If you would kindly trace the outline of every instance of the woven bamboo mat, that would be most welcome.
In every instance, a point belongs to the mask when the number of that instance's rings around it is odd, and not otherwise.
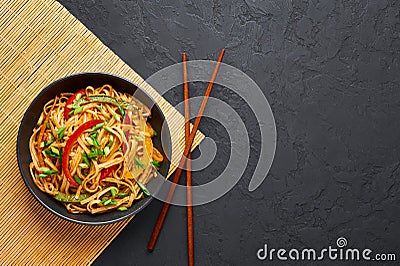
[[[86,265],[91,263],[107,246],[127,224],[129,220],[110,225],[97,227],[80,225],[65,221],[46,211],[31,195],[25,186],[19,173],[16,157],[16,140],[19,124],[26,109],[41,89],[54,80],[73,73],[97,71],[112,73],[122,76],[145,88],[147,92],[155,98],[166,115],[173,139],[173,152],[172,165],[179,160],[177,151],[184,147],[183,117],[167,102],[151,87],[116,55],[104,45],[86,28],[64,8],[57,2],[49,0],[8,0],[0,2],[0,146],[0,211],[1,215],[0,226],[0,265]],[[204,136],[200,132],[194,140],[197,146]],[[176,167],[171,166],[170,174]]]

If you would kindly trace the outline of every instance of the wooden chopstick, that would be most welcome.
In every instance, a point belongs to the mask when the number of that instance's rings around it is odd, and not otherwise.
[[[194,266],[194,246],[193,219],[192,196],[192,182],[191,163],[190,158],[191,160],[191,153],[189,152],[186,162],[186,175],[187,197],[187,224],[188,258],[188,266]],[[190,114],[189,97],[188,78],[186,58],[186,53],[182,53],[183,71],[183,75],[184,85],[183,83],[184,91],[184,114],[186,123],[185,124],[185,142],[187,142],[189,138],[190,132]]]
[[[210,94],[221,63],[222,59],[224,55],[225,49],[222,49],[220,54],[216,65],[209,83],[204,96],[203,100],[196,118],[191,132],[190,133],[189,138],[186,142],[185,149],[173,178],[172,182],[166,201],[163,205],[156,223],[154,227],[153,232],[147,246],[148,250],[152,251],[154,248],[163,224],[170,205],[169,203],[171,200],[175,190],[176,185],[179,181],[186,159],[191,149],[192,144],[196,134],[203,114]]]

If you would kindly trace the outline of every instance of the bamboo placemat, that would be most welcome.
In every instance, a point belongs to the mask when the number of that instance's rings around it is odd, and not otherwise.
[[[155,98],[165,114],[171,131],[173,147],[172,163],[176,165],[178,159],[178,149],[182,151],[184,146],[183,117],[164,99],[152,88],[136,73],[98,39],[62,6],[54,0],[9,0],[0,2],[0,147],[0,211],[1,215],[0,228],[0,265],[83,265],[90,264],[97,257],[128,223],[131,219],[111,225],[97,227],[80,225],[65,221],[46,211],[27,190],[19,173],[16,157],[16,140],[18,128],[23,115],[28,106],[41,89],[58,78],[75,73],[96,71],[112,73],[122,76],[145,88],[148,93]],[[197,146],[204,136],[200,132],[194,140]],[[170,173],[174,171],[177,166],[172,166]]]

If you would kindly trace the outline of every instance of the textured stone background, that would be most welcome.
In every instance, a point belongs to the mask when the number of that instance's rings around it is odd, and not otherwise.
[[[252,136],[250,164],[238,185],[218,201],[194,209],[195,235],[195,260],[198,265],[261,264],[256,257],[256,251],[266,243],[271,247],[288,249],[310,247],[317,249],[333,245],[339,236],[346,237],[351,247],[369,248],[377,252],[396,252],[400,261],[400,160],[400,0],[343,1],[323,0],[301,1],[215,0],[185,1],[161,0],[155,1],[89,0],[85,1],[59,0],[63,5],[134,69],[145,78],[161,68],[180,61],[180,53],[186,50],[190,59],[215,59],[220,49],[225,46],[227,51],[224,61],[244,71],[257,82],[270,102],[277,124],[278,139],[276,156],[268,178],[254,193],[248,193],[247,187],[256,163],[259,150],[259,133],[253,116],[249,116],[249,109],[238,96],[221,87],[216,87],[211,95],[227,102],[241,114]],[[162,204],[154,200],[151,205],[138,215],[102,254],[93,265],[169,265],[186,264],[186,208],[171,207],[155,252],[147,253],[146,245]],[[218,123],[207,118],[200,127],[205,134],[216,139],[219,148],[217,158],[208,169],[192,174],[196,184],[216,177],[222,170],[229,155],[228,138]],[[181,87],[165,95],[173,105],[182,100]],[[203,94],[205,84],[194,84],[191,88],[199,95]]]

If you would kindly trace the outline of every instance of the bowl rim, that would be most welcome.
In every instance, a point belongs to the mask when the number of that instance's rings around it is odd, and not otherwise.
[[[167,136],[170,140],[168,142],[171,146],[168,151],[164,151],[168,158],[171,158],[172,148],[171,134],[166,117],[165,117],[163,112],[155,100],[147,92],[134,82],[118,75],[105,72],[79,72],[57,79],[46,85],[30,103],[24,114],[19,126],[16,144],[18,167],[23,180],[29,191],[42,206],[56,216],[73,223],[95,226],[106,225],[122,221],[127,219],[132,216],[137,214],[150,204],[154,198],[152,195],[143,199],[147,200],[139,207],[135,210],[120,217],[104,221],[85,221],[68,217],[54,210],[44,202],[40,198],[36,193],[28,182],[27,178],[23,170],[23,164],[21,161],[21,151],[22,125],[24,125],[33,106],[42,96],[45,93],[57,84],[71,78],[87,75],[101,75],[110,77],[120,79],[133,85],[139,90],[153,103],[153,107],[155,107],[159,113],[163,122],[163,127],[166,127]],[[171,163],[169,159],[166,162],[166,174],[169,172]],[[166,177],[165,176],[164,181],[165,183]],[[41,191],[42,193],[46,193]]]

